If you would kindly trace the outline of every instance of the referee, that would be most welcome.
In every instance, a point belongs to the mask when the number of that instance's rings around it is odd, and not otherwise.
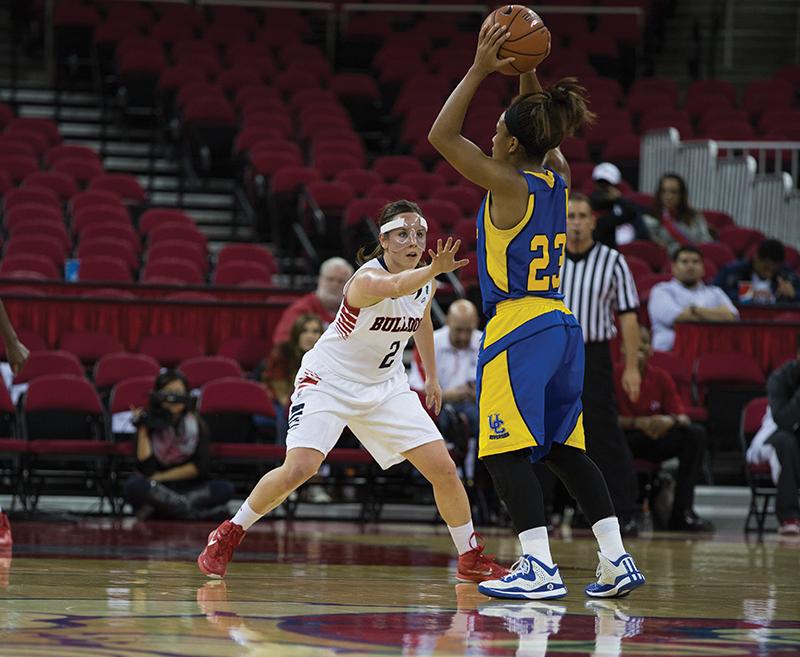
[[[632,400],[638,399],[641,381],[637,360],[640,336],[636,312],[640,304],[633,279],[623,256],[617,251],[594,241],[593,232],[596,222],[588,197],[577,192],[570,194],[567,224],[566,255],[561,275],[561,287],[565,303],[581,324],[585,345],[585,365],[583,407],[587,453],[601,470],[605,478],[624,533],[628,535],[637,533],[635,514],[637,483],[630,446],[619,426],[614,389],[613,366],[608,342],[617,335],[614,314],[618,315],[626,357],[622,385]]]

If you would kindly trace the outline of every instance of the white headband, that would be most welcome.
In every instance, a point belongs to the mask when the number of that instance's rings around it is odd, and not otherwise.
[[[384,224],[380,227],[380,233],[385,234],[393,230],[406,227],[406,220],[400,217],[399,217]],[[418,214],[421,227],[427,231],[428,227],[426,220]]]

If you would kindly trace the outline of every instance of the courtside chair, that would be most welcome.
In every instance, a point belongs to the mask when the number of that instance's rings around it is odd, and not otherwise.
[[[766,462],[753,464],[746,461],[746,453],[751,441],[760,428],[768,406],[768,397],[758,397],[751,400],[744,408],[741,415],[741,422],[739,435],[743,458],[746,478],[751,494],[749,507],[744,527],[745,534],[756,531],[760,540],[763,535],[771,501],[775,499],[777,490],[771,476],[770,464]]]

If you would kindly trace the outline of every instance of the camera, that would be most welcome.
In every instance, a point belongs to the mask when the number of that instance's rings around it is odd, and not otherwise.
[[[188,406],[192,400],[191,396],[187,394],[181,394],[165,391],[159,391],[151,394],[151,405],[160,405],[165,403],[176,404],[183,404]]]

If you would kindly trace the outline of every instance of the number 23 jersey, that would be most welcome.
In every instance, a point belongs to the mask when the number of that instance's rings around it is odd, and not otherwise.
[[[550,170],[542,172],[520,171],[528,186],[528,202],[525,214],[517,225],[507,230],[497,228],[491,221],[491,191],[487,194],[477,214],[478,243],[477,250],[479,279],[484,312],[488,318],[495,314],[496,305],[502,301],[533,296],[555,299],[564,299],[560,291],[560,270],[564,260],[568,190],[562,176]]]
[[[405,371],[401,357],[408,341],[419,327],[433,291],[433,286],[430,281],[413,294],[397,298],[386,298],[371,306],[359,308],[354,308],[347,303],[346,296],[352,277],[345,286],[343,299],[335,319],[328,327],[316,344],[303,358],[298,378],[321,369],[326,370],[348,380],[367,384],[386,381]],[[354,277],[363,270],[370,268],[387,270],[383,258],[376,258],[367,262],[355,272]]]

